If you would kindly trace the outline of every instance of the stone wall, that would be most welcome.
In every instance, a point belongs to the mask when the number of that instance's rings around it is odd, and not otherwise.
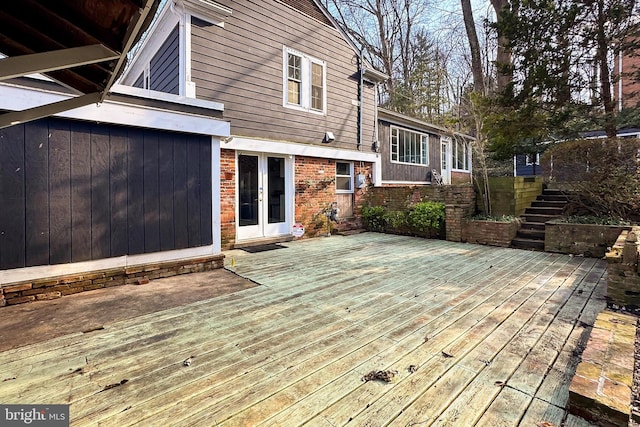
[[[445,217],[446,239],[452,241],[462,241],[462,229],[466,219],[474,214],[476,201],[475,190],[471,184],[463,185],[439,186],[388,186],[371,188],[366,198],[367,203],[373,206],[383,206],[390,210],[403,210],[416,203],[424,201],[444,202],[446,207]]]
[[[616,241],[622,230],[629,229],[632,227],[565,223],[557,221],[548,221],[545,226],[545,251],[577,255],[582,255],[588,257],[603,258],[607,252],[607,248],[611,247]]]
[[[59,276],[5,284],[0,286],[0,306],[12,305],[41,300],[50,300],[59,298],[63,296],[96,289],[132,284],[145,284],[154,279],[174,276],[182,274],[207,271],[223,267],[224,255],[214,255],[212,256],[202,257],[125,267]]]
[[[606,259],[608,263],[607,270],[608,275],[607,280],[607,302],[614,308],[622,308],[636,313],[640,312],[640,263],[638,262],[640,258],[640,246],[637,241],[640,235],[640,226],[634,226],[631,231],[625,230],[621,232],[612,248],[606,255]]]
[[[504,247],[510,247],[511,242],[516,236],[517,232],[520,227],[520,220],[516,220],[509,222],[505,222],[478,220],[471,220],[465,221],[462,230],[462,241],[470,243]]]

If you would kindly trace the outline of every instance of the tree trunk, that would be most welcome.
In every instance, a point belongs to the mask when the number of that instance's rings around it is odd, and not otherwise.
[[[471,65],[474,83],[474,90],[481,94],[485,94],[485,90],[483,70],[481,59],[480,45],[478,39],[470,0],[461,0],[462,9],[464,22],[471,52]]]
[[[509,45],[509,40],[501,34],[500,25],[502,18],[502,12],[510,6],[509,0],[491,0],[491,3],[495,11],[498,25],[498,35],[496,57],[496,92],[502,92],[509,88],[513,80],[512,61],[512,54]]]
[[[598,0],[597,45],[596,60],[598,64],[600,79],[600,91],[602,103],[605,111],[605,130],[608,138],[615,138],[617,133],[615,111],[615,104],[612,97],[611,88],[611,77],[608,65],[608,51],[609,47],[606,32],[606,20],[604,8],[604,0]]]

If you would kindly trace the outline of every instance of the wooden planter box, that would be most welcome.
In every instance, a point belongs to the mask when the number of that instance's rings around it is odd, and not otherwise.
[[[520,219],[515,219],[509,222],[499,221],[477,220],[466,220],[462,227],[462,241],[469,243],[480,244],[504,247],[509,247],[512,241],[515,237],[520,226]]]
[[[558,221],[548,221],[545,227],[545,251],[577,255],[581,255],[586,257],[603,258],[606,253],[608,248],[613,246],[621,232],[624,230],[630,230],[632,226],[620,226],[566,223]]]

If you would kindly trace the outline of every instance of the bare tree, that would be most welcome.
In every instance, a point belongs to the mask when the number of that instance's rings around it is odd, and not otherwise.
[[[483,67],[481,59],[481,49],[477,34],[470,0],[461,0],[464,24],[468,39],[471,55],[471,67],[474,83],[474,89],[477,93],[484,94],[485,92],[485,77],[483,71]]]

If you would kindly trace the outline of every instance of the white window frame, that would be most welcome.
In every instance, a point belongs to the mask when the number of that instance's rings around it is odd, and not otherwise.
[[[336,161],[336,171],[335,175],[336,179],[336,194],[354,194],[354,166],[353,162],[340,161]],[[349,178],[350,188],[349,190],[337,189],[337,178],[341,176],[342,178],[347,177]],[[343,163],[349,165],[349,175],[342,175],[338,174],[338,163]]]
[[[540,165],[540,153],[536,153],[535,158],[535,163],[531,161],[531,154],[526,154],[525,157],[525,162],[527,166],[530,166],[534,164],[536,165]]]
[[[326,115],[327,107],[327,76],[326,62],[310,56],[284,45],[283,50],[283,107],[316,114]],[[301,89],[300,104],[289,103],[288,98],[288,60],[289,54],[295,55],[301,58]],[[316,109],[312,108],[312,64],[316,64],[322,66],[322,96],[323,102],[322,109]]]
[[[471,172],[471,147],[468,141],[457,139],[459,140],[453,140],[451,144],[451,160],[452,171],[465,172]],[[464,156],[463,157],[463,168],[458,168],[458,159],[460,155]],[[458,147],[460,143],[463,148],[461,154],[458,151]]]
[[[408,129],[395,126],[391,126],[390,131],[390,159],[391,163],[410,165],[415,166],[428,167],[430,166],[429,151],[430,141],[429,134],[415,131]],[[420,139],[420,155],[419,153],[420,163],[400,161],[399,150],[399,140],[400,132],[405,132],[418,135]],[[395,143],[395,151],[394,148],[394,131],[398,132],[396,137],[397,139]],[[394,153],[396,158],[394,160]],[[426,147],[423,145],[426,144]]]

